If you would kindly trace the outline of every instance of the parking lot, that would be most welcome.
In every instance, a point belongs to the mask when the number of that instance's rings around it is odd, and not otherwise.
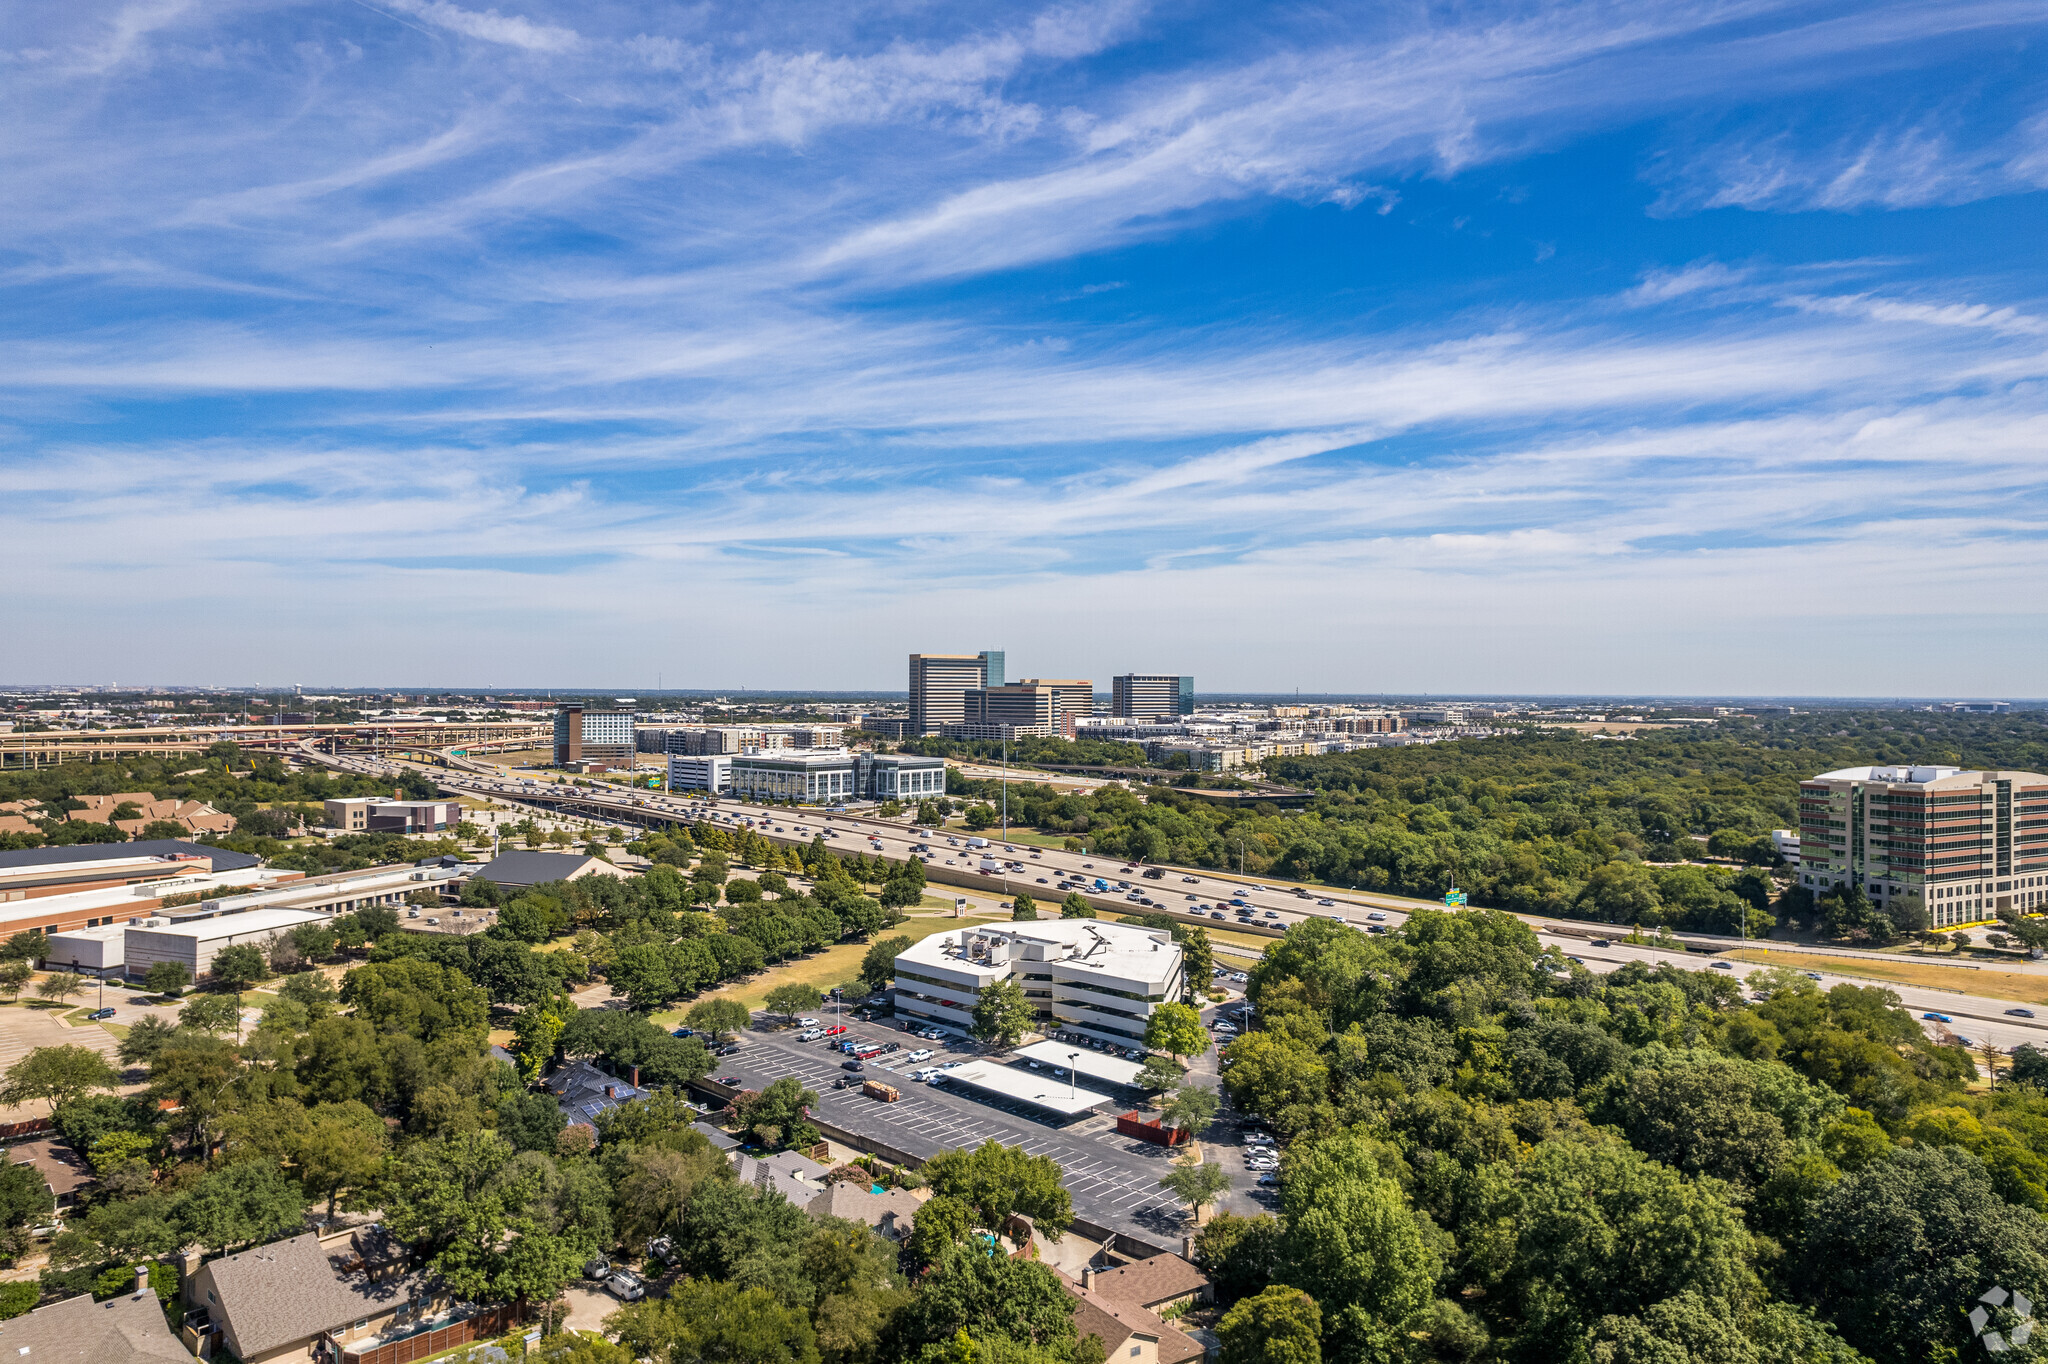
[[[750,1088],[758,1088],[786,1074],[820,1094],[817,1113],[828,1122],[920,1157],[992,1139],[1059,1162],[1078,1215],[1109,1228],[1156,1238],[1177,1233],[1183,1210],[1157,1182],[1171,1167],[1172,1156],[1162,1148],[1117,1135],[1112,1115],[1089,1115],[1061,1127],[1021,1108],[988,1102],[909,1081],[907,1071],[916,1068],[902,1058],[917,1045],[940,1048],[883,1025],[856,1025],[851,1036],[904,1043],[902,1050],[867,1063],[860,1075],[883,1080],[899,1089],[902,1098],[892,1105],[864,1096],[857,1086],[834,1090],[845,1057],[822,1041],[803,1043],[792,1033],[749,1033],[739,1054],[725,1059],[719,1074],[735,1074]],[[926,1064],[975,1055],[971,1046],[957,1043]]]

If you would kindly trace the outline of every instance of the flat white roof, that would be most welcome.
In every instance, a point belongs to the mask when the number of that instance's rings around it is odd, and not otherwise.
[[[1052,1111],[1068,1117],[1078,1116],[1110,1101],[1110,1096],[1072,1086],[1067,1081],[1054,1079],[1048,1072],[1034,1072],[996,1065],[986,1061],[973,1061],[946,1073],[948,1083]]]
[[[1041,1041],[1018,1049],[1015,1054],[1025,1059],[1062,1067],[1071,1066],[1077,1073],[1118,1085],[1137,1088],[1141,1064],[1099,1053],[1086,1046],[1050,1041]]]
[[[976,937],[1011,944],[1008,962],[992,965],[1009,972],[1021,957],[1015,944],[1036,943],[1053,946],[1048,960],[1071,967],[1093,968],[1125,980],[1160,980],[1168,977],[1179,950],[1166,931],[1100,920],[1076,919],[1002,922],[974,926],[927,936],[898,956],[898,962],[940,965],[956,969],[992,969],[987,957],[970,957],[968,947]]]
[[[1964,770],[1954,766],[1861,766],[1841,769],[1821,774],[1812,780],[1862,780],[1919,784],[1929,783],[1961,775]]]
[[[67,939],[78,939],[105,942],[125,938],[125,933],[131,925],[124,923],[55,931],[47,934],[47,941],[55,944]]]
[[[228,913],[185,923],[146,927],[136,926],[133,931],[192,938],[199,941],[230,937],[241,937],[293,927],[300,924],[328,919],[331,915],[311,911],[284,909],[260,909],[236,913]]]

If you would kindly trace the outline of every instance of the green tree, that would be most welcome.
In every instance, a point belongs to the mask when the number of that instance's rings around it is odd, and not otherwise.
[[[1803,1298],[1825,1308],[1848,1342],[1881,1364],[1965,1356],[1973,1347],[1972,1328],[1964,1313],[1988,1285],[2048,1283],[2048,1220],[2002,1200],[1981,1160],[1956,1146],[1901,1148],[1834,1185],[1812,1206],[1797,1281]]]
[[[1062,901],[1060,918],[1065,919],[1090,918],[1098,917],[1096,911],[1086,898],[1077,891],[1070,891]]]
[[[714,996],[695,1002],[687,1013],[685,1021],[694,1030],[711,1034],[714,1038],[721,1040],[728,1035],[746,1029],[751,1021],[751,1012],[736,999],[724,996]]]
[[[263,950],[252,944],[233,944],[218,950],[212,962],[210,971],[213,982],[223,990],[240,992],[253,984],[269,978],[271,971]]]
[[[145,988],[155,994],[162,996],[175,996],[191,983],[191,974],[181,962],[165,960],[153,963],[144,976]]]
[[[216,1250],[274,1239],[303,1225],[306,1201],[303,1191],[272,1162],[246,1161],[216,1169],[201,1177],[178,1202],[172,1218],[183,1236]]]
[[[84,987],[80,976],[70,971],[53,971],[37,987],[37,994],[61,1005],[74,996]]]
[[[317,1105],[307,1113],[305,1125],[295,1134],[290,1151],[307,1194],[327,1196],[326,1219],[333,1220],[341,1189],[368,1187],[381,1170],[388,1139],[383,1121],[360,1102]]]
[[[1219,1211],[1197,1234],[1194,1261],[1211,1279],[1219,1302],[1226,1305],[1259,1291],[1270,1282],[1279,1258],[1280,1224],[1272,1216],[1261,1214],[1249,1218]]]
[[[1213,1202],[1231,1187],[1231,1177],[1221,1166],[1211,1162],[1193,1164],[1183,1161],[1177,1163],[1168,1175],[1159,1180],[1161,1186],[1171,1191],[1177,1199],[1188,1206],[1190,1213],[1198,1217],[1201,1208]]]
[[[1289,1134],[1313,1123],[1317,1106],[1327,1103],[1328,1068],[1314,1048],[1286,1035],[1262,1031],[1240,1037],[1228,1046],[1229,1068],[1223,1072],[1223,1085],[1240,1110],[1262,1117]]]
[[[969,807],[965,815],[966,828],[976,832],[984,831],[998,824],[998,815],[993,807],[985,803],[980,803]]]
[[[998,1338],[1043,1350],[1048,1361],[1072,1362],[1078,1345],[1073,1302],[1052,1270],[1034,1261],[987,1254],[983,1249],[963,1245],[946,1252],[923,1281],[915,1298],[901,1310],[893,1331],[900,1344],[886,1353],[899,1357],[914,1355],[919,1347],[953,1340],[962,1331],[977,1341]]]
[[[632,1356],[678,1364],[817,1364],[820,1358],[812,1325],[804,1312],[783,1304],[766,1289],[684,1279],[663,1299],[650,1299],[626,1307],[606,1318],[605,1327]]]
[[[798,1017],[820,1007],[823,1002],[823,994],[814,986],[800,982],[789,982],[770,990],[763,1001],[767,1010],[784,1018],[785,1022],[792,1022]]]
[[[486,1302],[549,1297],[578,1270],[578,1245],[544,1226],[537,1197],[542,1174],[538,1167],[526,1166],[498,1179],[516,1154],[510,1144],[494,1134],[474,1131],[414,1142],[401,1151],[385,1184],[386,1224],[463,1297]]]
[[[1167,1002],[1156,1006],[1147,1022],[1145,1037],[1145,1045],[1153,1050],[1164,1051],[1180,1060],[1203,1053],[1208,1049],[1210,1040],[1198,1011],[1186,1004]]]
[[[1185,1068],[1181,1063],[1168,1056],[1149,1053],[1142,1064],[1138,1078],[1138,1087],[1149,1093],[1160,1093],[1180,1087],[1185,1077]]]
[[[1019,983],[1009,977],[1001,977],[981,989],[973,1013],[973,1034],[984,1042],[1006,1049],[1015,1046],[1035,1021],[1035,1012]]]
[[[0,994],[5,994],[9,1000],[17,999],[21,991],[32,977],[33,968],[28,961],[17,959],[0,960]]]
[[[1223,1364],[1321,1364],[1322,1315],[1315,1300],[1301,1290],[1284,1285],[1275,1285],[1237,1303],[1218,1322]]]
[[[33,962],[41,961],[47,948],[47,941],[40,929],[18,932],[8,937],[0,948],[0,958]]]
[[[1041,1232],[1056,1243],[1073,1222],[1071,1196],[1063,1186],[1060,1165],[1050,1157],[1031,1155],[1019,1147],[1007,1147],[991,1139],[971,1150],[955,1149],[935,1154],[921,1170],[935,1196],[952,1198],[972,1209],[978,1226],[1000,1233],[1012,1213],[1030,1217]]]
[[[41,1220],[54,1210],[54,1200],[40,1172],[27,1163],[11,1163],[0,1167],[0,1254],[11,1259],[26,1250],[28,1228]]]
[[[818,1103],[818,1093],[805,1088],[795,1077],[782,1076],[752,1096],[744,1095],[734,1106],[734,1116],[760,1144],[771,1149],[807,1149],[818,1141],[818,1131],[807,1120],[807,1111]]]
[[[1656,1302],[1689,1290],[1710,1299],[1744,1303],[1756,1292],[1752,1242],[1736,1209],[1713,1181],[1693,1181],[1617,1140],[1542,1142],[1516,1171],[1513,1262],[1505,1289],[1533,1308],[1523,1328],[1523,1349],[1534,1354],[1570,1354],[1599,1317],[1640,1315]]]
[[[121,1039],[117,1052],[118,1059],[125,1065],[150,1065],[175,1030],[175,1026],[156,1014],[145,1014],[130,1025],[127,1036]]]
[[[1436,1254],[1425,1241],[1398,1185],[1383,1174],[1367,1137],[1347,1132],[1290,1153],[1288,1177],[1283,1186],[1284,1233],[1281,1244],[1281,1279],[1314,1297],[1325,1314],[1325,1332],[1336,1353],[1345,1358],[1397,1357],[1403,1350],[1407,1327],[1428,1306],[1439,1267]]]
[[[876,940],[871,943],[863,957],[860,970],[861,981],[871,993],[885,989],[894,975],[896,957],[912,946],[912,940],[905,936],[894,936]]]
[[[234,1032],[239,1035],[241,1020],[241,1006],[239,998],[233,995],[200,995],[188,1002],[179,1012],[179,1025],[197,1031],[215,1034]]]
[[[1039,916],[1035,903],[1029,895],[1019,893],[1012,901],[1012,920],[1017,921],[1036,921]]]
[[[1196,1085],[1180,1085],[1161,1107],[1162,1118],[1167,1124],[1191,1135],[1199,1135],[1214,1119],[1220,1105],[1219,1098],[1215,1091]]]
[[[47,1100],[59,1108],[88,1094],[116,1089],[121,1078],[97,1051],[73,1043],[59,1046],[35,1048],[7,1069],[0,1081],[0,1103],[16,1106],[37,1100]]]
[[[1175,930],[1183,951],[1184,998],[1192,1004],[1203,991],[1210,988],[1214,966],[1213,946],[1206,928],[1192,927],[1184,930]]]

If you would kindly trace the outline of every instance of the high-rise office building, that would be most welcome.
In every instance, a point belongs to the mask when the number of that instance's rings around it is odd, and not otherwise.
[[[593,711],[577,704],[557,708],[554,721],[553,743],[555,764],[560,766],[587,761],[615,763],[629,767],[636,761],[635,713],[631,711]]]
[[[2048,903],[2048,775],[2019,771],[1980,771],[1937,766],[1873,766],[1835,770],[1800,783],[1799,881],[1817,894],[1845,886],[1858,886],[1881,905],[1903,896],[1919,896],[1935,928],[1987,920],[2002,910],[2035,913]]]
[[[1194,689],[1192,676],[1126,674],[1114,677],[1112,685],[1112,714],[1118,717],[1136,719],[1160,719],[1192,714],[1194,710]]]
[[[977,654],[914,654],[909,656],[909,729],[917,735],[938,734],[944,725],[963,723],[966,719],[966,693],[991,685],[991,670],[999,684],[1004,664],[1002,651],[983,651]]]

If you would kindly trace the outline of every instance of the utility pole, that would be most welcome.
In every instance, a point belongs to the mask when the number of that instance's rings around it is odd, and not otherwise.
[[[1007,740],[1005,737],[1002,741],[1002,787],[1001,791],[1002,805],[1002,829],[1005,840],[1007,837]]]

